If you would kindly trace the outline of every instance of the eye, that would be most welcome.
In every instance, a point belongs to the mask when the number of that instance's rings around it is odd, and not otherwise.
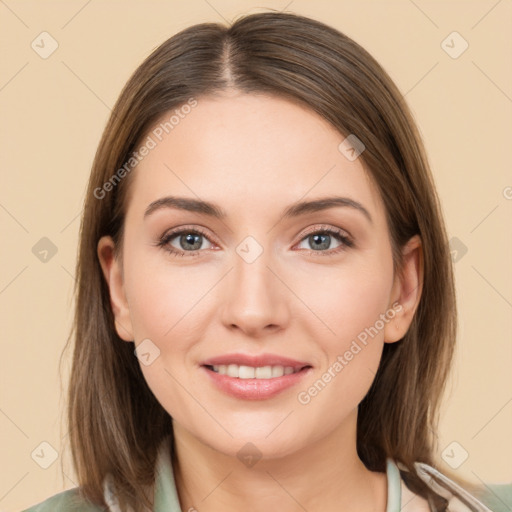
[[[336,254],[344,250],[353,246],[353,242],[346,232],[338,228],[326,227],[315,227],[306,234],[301,241],[299,245],[306,242],[312,249],[305,248],[311,254],[325,256]],[[334,249],[330,248],[330,247],[334,238],[339,243]]]
[[[199,256],[203,249],[213,248],[211,247],[205,247],[205,242],[212,244],[207,234],[197,227],[191,228],[182,227],[165,233],[156,244],[159,247],[176,256]],[[298,245],[305,243],[312,247],[304,249],[312,255],[325,256],[334,255],[355,245],[352,240],[346,232],[340,229],[327,226],[317,226],[309,230]],[[331,248],[333,239],[339,243],[335,248]]]
[[[209,248],[204,246],[204,242],[209,240],[206,234],[202,230],[197,228],[192,229],[180,228],[182,229],[173,230],[164,234],[156,245],[163,248],[168,252],[177,256],[198,256],[200,250]]]

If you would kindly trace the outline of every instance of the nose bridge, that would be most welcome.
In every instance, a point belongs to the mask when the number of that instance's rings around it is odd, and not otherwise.
[[[229,277],[223,311],[223,321],[227,327],[237,326],[242,330],[253,335],[257,334],[257,331],[270,328],[282,327],[286,319],[286,307],[284,300],[283,292],[280,288],[281,284],[271,269],[274,265],[272,259],[272,251],[264,247],[254,237],[246,237],[236,248],[233,257],[233,271]]]

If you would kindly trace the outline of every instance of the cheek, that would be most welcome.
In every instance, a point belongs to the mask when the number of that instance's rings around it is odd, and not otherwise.
[[[157,399],[174,419],[186,421],[189,416],[188,411],[195,406],[187,392],[193,377],[190,373],[192,367],[189,363],[195,344],[203,338],[204,327],[209,324],[208,302],[208,291],[214,287],[216,279],[210,271],[190,267],[174,268],[167,262],[146,261],[143,266],[141,260],[134,259],[131,276],[128,282],[127,292],[134,335],[137,344],[147,338],[155,345],[158,356],[150,365],[141,364],[141,370],[148,385]],[[199,408],[189,415],[204,419],[204,411]]]
[[[353,336],[359,331],[373,324],[378,317],[384,310],[388,302],[390,288],[386,279],[369,272],[351,273],[332,284],[337,288],[332,298],[330,313],[338,332]]]
[[[324,335],[322,340],[317,340],[324,353],[325,362],[315,373],[298,391],[296,399],[299,404],[303,428],[307,429],[306,425],[323,432],[335,429],[356,410],[372,385],[380,363],[384,341],[383,330],[375,327],[381,313],[385,312],[383,308],[385,294],[377,292],[374,287],[357,287],[351,294],[346,287],[346,293],[339,293],[337,310],[332,312],[332,317],[325,317],[337,335]]]
[[[379,320],[381,314],[385,314],[389,303],[392,286],[392,261],[383,254],[381,260],[366,261],[362,260],[353,265],[340,265],[339,270],[335,271],[331,268],[328,272],[324,270],[315,274],[313,279],[302,281],[300,288],[296,288],[298,295],[306,298],[306,302],[310,310],[320,322],[322,337],[325,341],[325,348],[330,354],[344,350],[358,335],[360,340],[364,341],[364,334],[370,330],[374,333],[373,328],[378,321],[377,330],[382,331],[382,326]]]
[[[207,298],[208,292],[215,286],[215,276],[205,267],[177,266],[161,258],[133,259],[131,267],[127,265],[127,293],[132,323],[136,340],[147,338],[154,339],[156,343],[161,343],[165,340],[172,340],[174,349],[178,348],[180,339],[187,338],[186,332],[190,338],[190,326],[198,324],[190,320],[204,313],[204,305],[208,302]]]
[[[193,359],[197,344],[205,337],[208,326],[212,324],[212,313],[216,310],[212,303],[213,291],[219,278],[211,267],[198,265],[179,267],[161,256],[153,258],[142,255],[138,256],[134,250],[130,263],[126,264],[127,293],[134,336],[137,344],[148,338],[157,347],[153,350],[159,355],[150,366],[141,365],[141,369],[150,388],[168,411],[185,411],[190,400],[182,385],[188,386],[195,367]]]
[[[374,378],[379,366],[384,342],[384,328],[394,315],[394,310],[389,315],[388,308],[392,286],[392,260],[390,254],[382,253],[378,257],[359,260],[358,264],[341,266],[338,272],[315,275],[314,286],[308,287],[307,303],[310,308],[321,321],[320,325],[316,320],[304,324],[320,350],[324,353],[321,367],[307,385],[313,388],[303,388],[304,394],[299,398],[299,402],[305,405],[314,400],[314,408],[332,407],[335,402],[333,421],[348,413],[349,409],[356,407],[366,394]],[[312,328],[314,322],[317,330]]]

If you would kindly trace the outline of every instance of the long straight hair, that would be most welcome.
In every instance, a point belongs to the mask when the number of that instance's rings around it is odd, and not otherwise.
[[[418,308],[407,334],[398,342],[385,345],[375,381],[359,406],[357,429],[357,452],[368,470],[385,472],[387,456],[402,464],[409,470],[401,475],[411,490],[434,501],[442,511],[446,502],[431,491],[415,473],[414,461],[435,465],[438,412],[453,355],[456,332],[456,309],[451,260],[439,203],[421,138],[405,100],[386,72],[366,50],[344,34],[316,20],[290,13],[266,12],[241,17],[229,26],[205,22],[185,29],[161,44],[136,70],[123,89],[105,129],[94,160],[83,211],[77,269],[75,318],[70,339],[75,339],[68,400],[68,418],[72,456],[82,497],[104,506],[102,484],[107,474],[112,475],[121,507],[128,506],[137,511],[152,505],[146,490],[154,483],[154,466],[159,445],[167,438],[173,441],[172,420],[148,388],[133,351],[133,344],[122,341],[116,333],[107,286],[97,256],[97,243],[104,234],[112,236],[118,249],[122,246],[124,219],[132,173],[126,166],[156,120],[165,113],[210,94],[232,88],[249,93],[267,93],[305,105],[323,117],[344,136],[354,133],[366,148],[361,155],[384,201],[396,271],[401,271],[401,248],[414,235],[420,235],[423,246],[424,283]]]

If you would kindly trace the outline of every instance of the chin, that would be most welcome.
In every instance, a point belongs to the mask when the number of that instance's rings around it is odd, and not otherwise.
[[[203,438],[203,442],[208,445],[213,449],[230,457],[237,458],[244,463],[245,460],[267,460],[283,458],[301,450],[307,443],[307,439],[299,437],[300,430],[303,436],[305,434],[303,428],[296,430],[286,429],[276,432],[283,426],[276,428],[279,423],[275,423],[271,428],[263,428],[248,432],[246,429],[242,431],[234,430],[230,431],[233,437],[225,435],[220,438],[218,436]]]

